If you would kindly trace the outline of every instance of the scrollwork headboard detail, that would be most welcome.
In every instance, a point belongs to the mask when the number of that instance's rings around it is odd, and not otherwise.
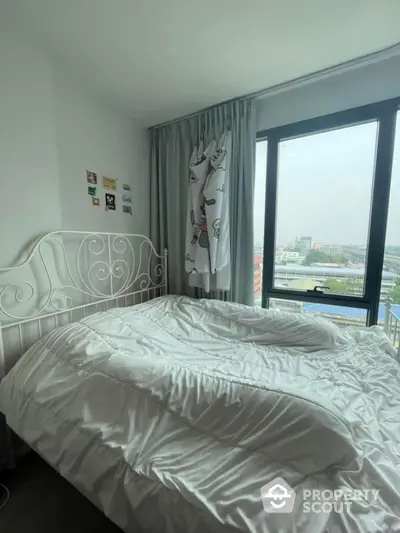
[[[25,254],[26,258],[15,266],[0,268],[0,363],[5,354],[4,335],[6,331],[16,327],[20,353],[25,349],[22,326],[29,325],[37,330],[36,340],[44,333],[43,329],[52,319],[53,328],[62,323],[73,321],[76,313],[81,317],[98,310],[119,306],[133,305],[168,293],[168,254],[166,248],[161,255],[156,250],[153,244],[146,236],[139,234],[130,234],[76,231],[55,231],[41,237]]]

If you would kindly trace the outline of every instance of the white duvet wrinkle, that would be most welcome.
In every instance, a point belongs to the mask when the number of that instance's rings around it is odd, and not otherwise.
[[[223,381],[228,381],[234,384],[245,385],[252,388],[257,388],[266,391],[272,391],[273,389],[263,386],[259,383],[250,382],[245,380],[241,381],[232,377],[230,378],[222,375],[218,375],[208,374],[197,369],[197,372],[203,373],[211,379],[217,379]],[[281,388],[278,392],[282,394],[294,396],[299,399],[308,401],[316,405],[320,405],[316,401],[310,398],[306,398],[300,394],[296,395],[292,392],[285,391]],[[344,424],[344,420],[340,420],[339,413],[333,411],[324,406],[323,408],[329,411],[331,415],[338,419]],[[179,342],[180,342],[189,346],[189,342],[186,341],[179,337]],[[252,365],[258,366],[262,367],[256,363],[251,362]],[[184,366],[181,361],[180,365]]]
[[[114,347],[107,341],[105,339],[100,333],[92,328],[89,328],[92,332],[100,336],[101,340],[107,344],[108,346],[114,350],[115,350],[115,347]],[[68,362],[69,362],[70,365],[73,361],[74,360],[70,358]],[[210,376],[208,377],[214,378],[214,376]],[[85,327],[88,327],[86,324]],[[221,379],[220,377],[219,379]]]
[[[106,455],[112,454],[115,449],[107,443],[102,441],[98,443],[92,429],[90,430],[83,424],[79,424],[64,417],[64,411],[53,412],[55,423],[61,422],[67,426],[72,426],[70,429],[65,431],[65,439],[69,439],[70,431],[82,433],[86,433],[88,438],[85,442],[84,447],[80,449],[80,453],[73,457],[68,458],[72,463],[67,471],[62,472],[65,476],[72,481],[70,477],[72,471],[78,472],[83,467],[80,463],[80,459],[85,460],[85,458],[93,452],[94,444],[96,444],[96,448],[103,448]],[[115,456],[116,462],[112,461],[113,468],[116,468],[121,473],[116,477],[119,478],[124,470],[128,469],[132,475],[153,483],[159,490],[165,486],[166,478],[151,467],[151,462],[144,468],[136,469],[136,466],[131,464],[117,454]],[[105,499],[105,495],[109,493],[110,486],[108,482],[109,476],[105,470],[100,474],[96,473],[96,485],[101,486],[103,483],[107,485],[107,492],[104,491],[106,487],[103,488],[103,494],[102,505],[109,517],[111,515],[107,511],[112,502]],[[87,487],[87,483],[91,480],[83,477],[81,481],[84,487],[90,492],[85,494],[89,497],[94,489],[93,485]],[[168,488],[179,492],[179,488],[173,483],[168,483]],[[44,409],[44,404],[37,404],[36,409]],[[220,513],[215,513],[222,524]],[[54,466],[58,466],[59,462],[53,462]],[[194,505],[188,498],[187,503]],[[65,451],[70,447],[66,444]],[[62,471],[62,465],[58,467]],[[137,504],[139,499],[135,498]],[[235,528],[241,530],[237,525]],[[60,462],[63,459],[59,457]],[[52,409],[50,405],[50,413]],[[205,500],[205,504],[209,503]]]
[[[318,454],[318,449],[314,449],[312,467],[303,461],[300,468],[296,463],[296,459],[290,457],[292,442],[287,442],[289,457],[283,456],[284,436],[273,436],[277,445],[263,443],[258,444],[250,441],[244,437],[242,443],[238,438],[237,434],[228,434],[226,424],[222,424],[223,432],[217,423],[213,430],[200,422],[207,409],[215,409],[216,404],[203,406],[199,414],[192,413],[192,405],[199,407],[198,403],[189,400],[173,402],[173,389],[165,393],[167,389],[163,383],[160,390],[160,383],[155,383],[148,382],[145,388],[137,384],[123,380],[124,385],[132,387],[144,394],[150,394],[151,400],[161,403],[166,411],[179,418],[181,422],[200,433],[210,436],[229,447],[237,447],[255,453],[259,453],[278,463],[294,469],[303,474],[312,474],[313,469],[317,471],[322,468]],[[329,457],[328,461],[337,465],[341,463],[344,468],[356,458],[348,433],[344,440],[339,433],[331,432],[326,421],[324,424],[329,434],[324,436],[330,440],[328,448],[324,450],[323,458]],[[306,419],[303,423],[304,427],[310,427],[310,420]],[[303,438],[312,442],[313,438],[306,434]],[[230,407],[234,407],[235,402],[230,402]],[[325,460],[322,465],[328,467]],[[296,434],[301,438],[301,431]],[[189,406],[189,411],[184,409]],[[109,376],[116,380],[115,376]],[[331,451],[327,456],[327,450]],[[293,417],[289,417],[291,422]],[[216,401],[220,400],[217,396]],[[339,424],[343,422],[338,420]],[[251,425],[254,426],[254,420]]]
[[[161,389],[159,383],[151,383],[151,375],[145,386],[138,384],[133,380],[123,379],[107,373],[96,365],[91,371],[100,376],[117,381],[141,394],[145,394],[149,395],[152,401],[159,402],[167,412],[175,416],[191,428],[199,432],[204,432],[226,446],[232,446],[241,448],[247,450],[246,446],[238,442],[233,437],[229,438],[225,435],[221,436],[214,432],[207,431],[196,423],[196,419],[188,413],[183,413],[182,406],[178,403],[178,409],[171,408],[171,392],[165,393],[168,389],[163,381]],[[76,364],[77,359],[74,357],[69,357],[67,361],[68,366],[74,367],[75,371],[85,375],[90,378],[92,374],[88,369]],[[268,457],[278,463],[289,466],[289,464],[272,456],[266,448],[261,446],[257,448],[250,449],[250,452],[259,453]],[[58,390],[54,394],[61,400],[69,390],[68,382],[65,382],[62,390]],[[89,328],[92,333],[97,334],[102,341],[116,354],[115,348],[98,332],[92,328]],[[57,411],[60,415],[65,404],[59,402]],[[209,379],[216,379],[220,381],[226,381],[225,379],[209,375]],[[172,375],[175,369],[170,367],[166,375]],[[254,385],[250,385],[253,390],[254,388],[264,390]],[[147,366],[143,366],[142,371],[148,371]],[[186,405],[191,406],[191,402],[186,402]],[[296,471],[296,466],[291,465]],[[85,329],[88,325],[83,325]],[[304,471],[299,470],[302,474]],[[160,379],[157,376],[156,380]],[[318,465],[317,469],[321,468]]]
[[[152,389],[150,384],[145,388],[133,382],[116,378],[96,369],[95,375],[102,376],[117,382],[121,385],[126,386],[134,390],[140,394],[149,396],[152,402],[158,403],[160,408],[174,416],[183,424],[199,433],[213,438],[226,447],[234,447],[239,448],[248,453],[256,453],[265,456],[269,459],[288,468],[291,468],[303,475],[311,475],[313,472],[304,472],[295,465],[281,461],[267,453],[264,448],[249,448],[235,441],[233,438],[223,437],[202,428],[183,414],[180,408],[176,409],[171,408],[169,404],[171,400],[168,393],[164,396],[161,390],[157,389]],[[56,395],[60,398],[65,397],[65,393],[73,390],[74,386],[72,384],[72,389],[69,389],[69,385],[64,383],[64,389]],[[57,415],[62,416],[62,412],[65,405],[64,403],[58,403]],[[86,369],[79,369],[79,372],[86,375],[88,378],[92,376]],[[75,419],[75,423],[79,423],[80,419]],[[67,362],[71,365],[71,359]],[[53,395],[53,400],[57,397]],[[78,414],[83,414],[83,411]]]
[[[235,328],[229,327],[216,327],[215,321],[206,323],[209,328],[216,328],[215,332],[208,332],[216,336],[222,333],[225,328],[235,332],[226,342],[232,342],[243,337],[245,331],[245,342],[260,343],[266,345],[291,346],[297,346],[309,351],[334,348],[337,340],[340,336],[340,332],[335,325],[324,320],[312,317],[312,328],[308,320],[304,321],[302,316],[298,316],[294,314],[263,310],[257,310],[263,313],[263,316],[250,316],[243,319],[241,313],[245,307],[240,305],[240,310],[222,314],[213,309],[213,300],[201,300],[203,315],[209,314],[225,323],[235,324]],[[192,322],[192,317],[182,313],[181,317],[193,326],[203,330],[205,322],[200,314],[199,320]],[[199,306],[184,300],[181,304],[181,311],[186,311],[185,307],[191,307],[197,311]],[[238,306],[238,304],[229,304],[230,308],[234,305]]]
[[[97,485],[97,491],[102,499],[101,505],[108,517],[113,518],[113,514],[110,508],[114,501],[113,492],[117,491],[117,484],[120,477],[124,481],[123,485],[130,486],[124,479],[128,473],[130,477],[138,479],[142,484],[143,480],[147,484],[145,491],[154,495],[165,488],[165,478],[151,468],[137,470],[133,464],[117,453],[116,448],[110,447],[105,441],[97,441],[91,430],[82,425],[74,426],[67,429],[63,438],[68,439],[71,433],[77,430],[81,433],[88,435],[84,442],[84,447],[79,450],[79,454],[70,455],[69,446],[65,445],[65,455],[69,455],[67,460],[71,462],[70,467],[63,472],[62,461],[66,459],[60,456],[57,461],[52,462],[71,483],[77,484],[78,472],[84,470],[82,463],[89,457],[96,454],[99,448],[104,451],[105,456],[114,456],[109,465],[100,472],[92,472],[96,477],[94,482],[89,476],[79,476],[80,482],[78,484],[88,498],[93,501],[95,493],[95,485]],[[130,491],[129,496],[134,507],[139,506],[145,497],[136,491]],[[61,421],[65,424],[71,426],[71,422],[64,417],[62,413],[52,413],[55,426]],[[198,505],[190,498],[185,500],[185,505],[192,507],[194,512],[199,513]],[[172,484],[168,484],[168,490],[179,494],[179,489]],[[127,530],[131,531],[129,527],[126,529],[126,523],[116,519],[116,523]],[[110,486],[109,480],[114,478],[114,487]],[[241,531],[241,527],[233,527],[232,531],[237,530]],[[36,409],[42,409],[43,405],[37,405]],[[111,479],[107,469],[112,470]],[[179,505],[182,506],[182,500],[178,499]],[[132,529],[132,533],[136,533],[136,529]],[[47,411],[45,417],[49,417]]]
[[[225,344],[229,347],[230,351],[245,358],[247,353],[250,353],[251,348],[248,347],[248,343],[245,344],[244,350],[235,350],[232,348],[236,345],[231,341],[224,338],[218,338],[219,345]],[[195,346],[193,346],[193,339],[184,338],[180,335],[175,339],[186,346],[188,350],[195,351],[199,354],[199,357],[204,357],[206,351]],[[219,360],[223,359],[229,362],[233,365],[239,365],[237,357],[229,357],[224,353],[219,350],[218,355]],[[246,359],[246,364],[249,364],[256,368],[265,369],[265,365],[260,362],[255,361],[254,359],[250,360]],[[161,325],[156,323],[153,324],[160,329],[162,329],[166,337],[172,337],[171,332]],[[211,335],[208,332],[204,334],[214,340],[218,337]],[[242,383],[250,384],[250,382],[244,379]],[[169,357],[175,358],[174,354],[169,354]],[[219,371],[215,367],[214,371]],[[256,359],[260,361],[261,357]],[[299,355],[297,351],[296,355]],[[151,321],[153,320],[149,317]]]
[[[101,333],[93,328],[89,327],[85,324],[84,327],[88,328],[95,334],[99,335],[100,339],[105,343],[115,352],[116,348],[107,340],[104,337]],[[186,419],[186,422],[190,424],[193,429],[201,430],[198,426],[193,424],[193,420]],[[176,415],[181,417],[183,416],[182,412],[178,412],[174,411],[169,407],[168,409]],[[225,379],[221,377],[217,377],[211,375],[207,376],[211,379],[216,379],[223,380]],[[126,382],[124,383],[134,387],[139,387],[134,383]],[[233,442],[235,446],[241,446],[235,439]],[[257,451],[260,453],[265,453],[265,450],[259,448]],[[98,374],[107,375],[102,372],[98,368],[97,372]],[[159,396],[162,400],[162,391],[158,391]],[[248,384],[252,389],[256,386],[253,384]],[[232,444],[225,436],[225,442]],[[68,362],[71,364],[74,360],[70,358]],[[218,438],[216,434],[213,434],[214,438]],[[288,394],[281,391],[279,392],[282,394]],[[275,456],[270,458],[276,460]],[[113,379],[118,379],[114,376],[112,376]],[[267,390],[264,386],[263,391]],[[231,382],[236,382],[232,380],[228,380]],[[167,398],[165,398],[164,401],[165,402]],[[257,388],[262,388],[258,386]],[[144,389],[139,389],[142,391]],[[253,451],[256,451],[254,448]],[[82,370],[82,368],[79,369]]]
[[[265,391],[272,391],[267,387],[263,387],[259,384],[241,382],[237,380],[230,378],[229,381],[231,383],[242,384],[246,383],[247,386],[253,388],[257,388],[261,389]],[[211,379],[217,379],[223,381],[228,379],[221,376],[215,376],[211,374],[205,374]],[[299,399],[307,401],[318,405],[316,402],[311,399],[306,399],[300,396],[295,396]],[[341,423],[345,422],[338,418],[338,413],[334,413],[333,411],[329,410],[330,414],[334,417],[339,419]],[[281,394],[294,396],[294,393],[290,393],[281,389],[279,392]],[[111,344],[102,337],[100,333],[96,332],[101,336],[102,340],[108,344],[114,351],[116,349]],[[326,406],[323,406],[324,409],[328,410]],[[198,373],[202,371],[197,370]],[[179,339],[182,343],[182,339]],[[195,371],[194,369],[190,371]]]
[[[41,340],[0,384],[0,409],[4,410],[11,426],[129,533],[135,531],[132,524],[138,519],[141,529],[166,533],[191,533],[241,531],[249,533],[292,533],[295,522],[302,532],[335,533],[335,525],[347,532],[375,530],[384,531],[400,512],[400,367],[392,357],[385,338],[377,331],[357,333],[341,332],[334,347],[322,347],[325,336],[303,337],[301,327],[287,346],[277,337],[274,344],[264,343],[259,330],[269,326],[262,311],[210,300],[197,302],[184,297],[169,297],[136,306],[89,317],[94,333],[84,327],[87,321]],[[341,488],[381,490],[377,500],[369,505],[363,500],[348,513],[320,515],[302,513],[300,499],[288,522],[264,513],[259,488],[279,475],[294,488],[299,499],[302,489]],[[252,324],[256,325],[260,338],[253,342]],[[304,344],[314,342],[315,351],[304,351]],[[283,337],[286,329],[280,326],[273,334]]]

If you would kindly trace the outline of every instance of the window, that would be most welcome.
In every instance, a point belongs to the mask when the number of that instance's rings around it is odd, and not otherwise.
[[[382,276],[381,291],[381,299],[386,299],[388,296],[392,298],[394,304],[400,304],[400,206],[400,114],[398,111],[396,122],[396,134],[393,158],[393,166],[390,193],[384,260],[384,271]]]
[[[276,232],[274,263],[274,287],[289,287],[295,290],[313,289],[314,285],[326,285],[330,292],[359,295],[364,294],[365,250],[367,246],[377,131],[377,121],[281,141],[278,146],[278,166]],[[336,280],[331,274],[337,274]]]
[[[255,247],[254,252],[254,283],[255,305],[261,305],[262,297],[262,277],[263,255],[264,233],[265,207],[266,181],[267,147],[267,141],[259,141],[256,147],[256,172],[254,198],[255,198],[254,207],[254,243]]]
[[[254,253],[255,273],[255,299],[257,305],[325,316],[341,325],[370,325],[385,321],[385,299],[389,295],[400,304],[400,182],[400,138],[395,142],[395,125],[400,124],[399,99],[384,102],[262,132],[258,136],[256,156],[256,174],[254,219],[255,249]],[[387,215],[388,219],[385,253],[385,232]]]
[[[301,314],[317,316],[327,319],[334,322],[340,326],[365,326],[367,315],[366,309],[350,308],[343,306],[339,306],[323,304],[317,304],[299,301],[283,300],[270,298],[269,303],[269,308],[283,311],[301,313]]]
[[[380,295],[380,299],[379,324],[385,325],[385,314],[388,313],[386,328],[386,332],[393,342],[398,348],[400,354],[400,112],[397,112],[396,123],[396,133],[393,157],[393,163],[388,213],[384,259]]]

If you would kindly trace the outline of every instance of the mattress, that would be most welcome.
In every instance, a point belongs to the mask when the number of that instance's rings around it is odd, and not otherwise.
[[[134,307],[109,310],[55,330],[30,348],[0,385],[0,407],[12,429],[127,533],[140,530],[165,533],[246,532],[253,533],[300,532],[327,533],[400,531],[400,367],[391,344],[379,327],[342,330],[322,319],[254,308],[212,300],[193,300],[186,297],[167,296]]]

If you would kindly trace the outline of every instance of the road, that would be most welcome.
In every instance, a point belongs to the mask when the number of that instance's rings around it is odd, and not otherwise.
[[[355,249],[351,247],[341,246],[340,249],[341,252],[351,256],[358,261],[365,262],[365,250],[359,249]],[[385,254],[384,260],[384,264],[395,268],[395,273],[400,273],[400,257],[395,255]]]

